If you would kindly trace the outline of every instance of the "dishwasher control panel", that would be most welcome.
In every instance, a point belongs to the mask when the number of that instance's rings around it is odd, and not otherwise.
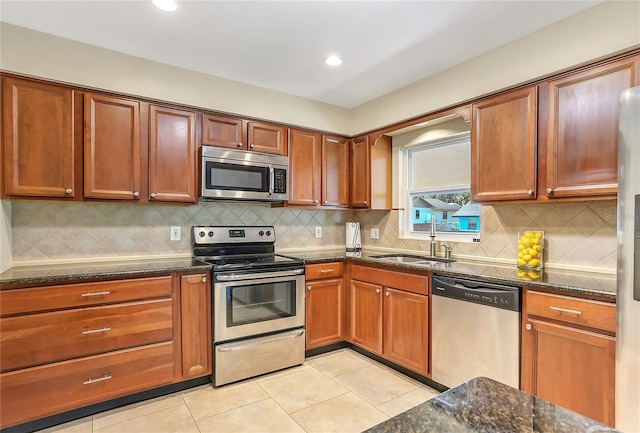
[[[454,299],[515,311],[521,311],[520,300],[520,287],[503,285],[499,284],[461,278],[434,275],[432,279],[432,296],[442,296]]]

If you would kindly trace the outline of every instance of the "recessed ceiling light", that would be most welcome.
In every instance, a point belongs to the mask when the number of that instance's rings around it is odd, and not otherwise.
[[[325,64],[332,66],[337,66],[341,64],[342,64],[342,60],[339,56],[335,55],[330,55],[324,59]]]
[[[173,0],[152,0],[152,3],[158,8],[165,11],[175,11],[177,8],[177,3]]]

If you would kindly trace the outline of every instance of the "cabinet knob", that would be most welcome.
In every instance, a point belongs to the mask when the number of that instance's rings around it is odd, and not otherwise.
[[[325,200],[325,201],[322,203],[326,205],[326,204],[329,202]]]
[[[150,196],[151,198],[155,198],[157,194],[155,193],[151,193]]]
[[[526,330],[530,330],[532,329],[532,325],[529,323],[528,322],[525,326]]]
[[[139,192],[135,191],[137,192],[133,192],[133,196],[135,197],[139,197]]]
[[[309,292],[312,288],[312,286],[310,285],[309,286],[308,284],[307,289]]]
[[[253,149],[255,145],[252,143],[251,145],[250,143],[250,148],[252,148]]]
[[[243,146],[242,142],[238,142],[237,145],[238,148],[241,148]]]
[[[390,292],[386,292],[385,294],[387,297],[390,296]]]
[[[69,188],[65,190],[66,195],[67,194],[70,194],[74,191],[70,188]]]
[[[376,289],[376,293],[378,294],[381,293],[381,289]]]
[[[548,194],[552,194],[553,193],[553,189],[551,188],[547,188],[546,191]]]
[[[362,203],[365,205],[368,205],[368,202],[366,200]]]
[[[314,204],[316,204],[316,205],[320,202],[317,200],[318,199],[314,200]]]
[[[207,278],[205,277],[203,277],[202,280],[203,283],[206,283],[207,282]]]
[[[529,189],[531,190],[528,190],[527,194],[530,196],[533,196],[534,192],[533,194],[533,190]]]

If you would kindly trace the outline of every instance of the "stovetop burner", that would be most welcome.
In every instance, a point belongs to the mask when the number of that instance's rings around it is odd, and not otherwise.
[[[288,266],[303,266],[304,262],[300,259],[274,254],[275,236],[275,230],[273,226],[193,226],[192,231],[192,237],[195,257],[202,261],[212,264],[214,271],[241,270],[248,270]]]

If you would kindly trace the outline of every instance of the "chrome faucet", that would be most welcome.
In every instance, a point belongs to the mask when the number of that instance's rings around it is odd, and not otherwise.
[[[451,259],[451,251],[452,247],[449,245],[443,244],[442,243],[441,248],[444,248],[445,250],[444,258],[447,259]]]

